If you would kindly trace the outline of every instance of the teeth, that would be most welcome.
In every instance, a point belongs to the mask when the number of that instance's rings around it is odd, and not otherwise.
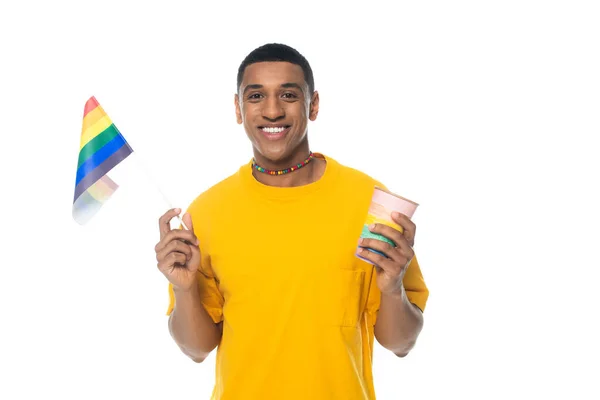
[[[275,134],[276,134],[281,132],[286,129],[283,127],[265,127],[261,129],[266,133]]]

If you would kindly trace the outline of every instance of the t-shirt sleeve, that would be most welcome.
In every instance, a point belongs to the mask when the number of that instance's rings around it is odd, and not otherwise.
[[[198,275],[198,283],[201,300],[202,305],[215,323],[220,323],[223,319],[223,308],[224,300],[221,292],[220,292],[217,279],[212,272],[212,269],[205,264],[209,263],[206,258],[202,256],[202,260]],[[171,314],[175,306],[175,298],[173,289],[173,285],[169,283],[169,304],[167,312],[167,316]]]
[[[416,255],[408,266],[404,277],[403,284],[409,301],[416,306],[424,313],[429,294],[429,291],[425,283]],[[367,308],[368,319],[372,325],[375,325],[380,305],[381,297],[381,293],[377,284],[377,273],[374,269],[370,284]]]
[[[403,281],[404,287],[408,298],[411,303],[416,305],[422,312],[424,312],[429,295],[429,291],[424,280],[417,257],[415,255],[409,265]]]

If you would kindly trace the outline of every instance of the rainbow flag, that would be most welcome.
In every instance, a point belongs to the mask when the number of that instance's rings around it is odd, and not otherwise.
[[[76,174],[75,190],[73,204],[73,217],[75,221],[82,225],[88,222],[117,189],[118,185],[108,177],[107,173],[130,155],[133,150],[105,112],[93,95],[85,104],[79,155]]]

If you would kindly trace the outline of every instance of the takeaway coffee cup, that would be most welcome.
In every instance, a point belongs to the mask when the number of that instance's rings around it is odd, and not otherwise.
[[[403,228],[392,220],[391,214],[395,211],[406,215],[411,219],[419,204],[381,188],[375,187],[371,202],[363,227],[362,232],[360,237],[366,239],[376,239],[388,243],[392,246],[396,246],[396,244],[384,236],[374,233],[369,230],[369,225],[375,223],[384,224],[403,232]],[[358,253],[359,247],[355,256],[371,264],[372,262],[360,256]],[[384,254],[374,249],[364,248],[368,250],[384,256]]]

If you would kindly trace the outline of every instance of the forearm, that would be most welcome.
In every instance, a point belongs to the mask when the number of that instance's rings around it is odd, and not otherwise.
[[[380,307],[375,328],[375,335],[379,343],[384,347],[400,357],[404,357],[414,346],[423,326],[423,316],[421,311],[414,305],[409,300],[403,287],[401,293],[397,295],[392,295],[382,294]]]
[[[219,343],[221,338],[222,332],[220,325],[215,324],[212,319],[201,304],[198,288],[194,287],[191,291],[182,291],[174,290],[175,296],[175,306],[169,320],[169,328],[171,335],[177,344],[184,353],[193,360],[197,362],[202,362]]]

